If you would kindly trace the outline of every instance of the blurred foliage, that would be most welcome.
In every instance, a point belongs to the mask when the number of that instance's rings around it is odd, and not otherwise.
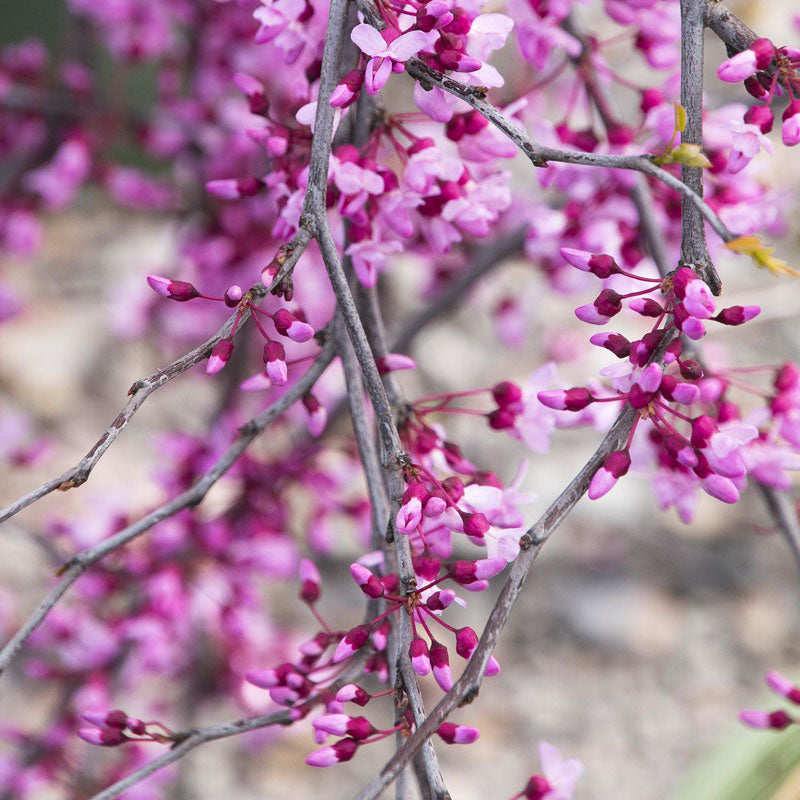
[[[798,800],[800,796],[800,730],[794,727],[782,732],[755,730],[742,726],[724,741],[692,771],[672,800]]]

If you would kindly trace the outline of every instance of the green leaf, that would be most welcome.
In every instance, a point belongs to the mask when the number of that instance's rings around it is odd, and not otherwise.
[[[707,168],[712,166],[712,164],[702,151],[699,145],[687,143],[683,143],[675,147],[671,152],[671,163],[679,163],[687,166],[694,167]]]
[[[674,104],[675,114],[675,127],[678,132],[683,132],[686,127],[688,119],[687,113],[684,107],[676,101]]]

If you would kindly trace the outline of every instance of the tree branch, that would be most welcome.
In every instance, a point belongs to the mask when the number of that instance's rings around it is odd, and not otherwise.
[[[216,344],[229,336],[238,316],[241,324],[249,318],[251,312],[246,307],[241,311],[234,312],[216,333],[202,344],[148,376],[135,382],[129,391],[130,400],[86,455],[74,466],[59,476],[46,482],[32,491],[0,510],[0,524],[33,503],[56,490],[64,491],[82,485],[105,453],[129,423],[134,415],[152,393],[208,357]],[[300,228],[289,244],[285,246],[286,259],[269,288],[257,283],[249,292],[253,303],[257,304],[289,275],[311,240],[311,234],[304,228]]]
[[[430,712],[424,724],[415,731],[403,747],[384,767],[376,778],[357,796],[357,800],[375,800],[389,784],[427,738],[434,734],[439,725],[459,706],[471,702],[477,695],[483,675],[499,635],[507,621],[515,601],[534,562],[542,547],[585,493],[594,474],[601,466],[606,456],[623,446],[638,413],[628,405],[622,412],[590,459],[542,516],[520,539],[522,550],[512,565],[510,572],[486,623],[478,645],[462,675],[447,694]]]
[[[266,715],[241,719],[235,721],[188,731],[186,737],[168,751],[90,798],[90,800],[111,800],[130,788],[166,766],[177,761],[194,749],[204,743],[275,725],[290,725],[294,720],[291,709]]]
[[[33,632],[44,620],[51,610],[77,579],[93,565],[111,553],[139,536],[160,522],[184,510],[198,505],[213,485],[224,475],[265,428],[312,388],[315,383],[333,359],[334,349],[332,337],[328,336],[323,349],[307,372],[279,399],[240,428],[238,436],[214,465],[189,489],[104,541],[73,556],[61,569],[58,582],[29,618],[0,652],[0,674],[9,664]]]
[[[704,7],[704,23],[727,45],[728,55],[730,56],[747,49],[759,36],[728,9],[718,0],[705,0]]]
[[[703,141],[703,79],[704,57],[704,22],[705,0],[680,0],[681,24],[681,104],[687,113],[687,125],[681,136],[681,142],[702,146]],[[721,281],[708,253],[706,242],[704,221],[697,206],[687,195],[683,195],[681,202],[681,263],[695,270],[711,289],[714,296],[721,293]],[[703,168],[682,165],[681,170],[682,181],[699,197],[703,197]]]

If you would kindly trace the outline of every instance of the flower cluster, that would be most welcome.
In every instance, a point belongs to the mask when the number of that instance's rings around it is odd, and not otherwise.
[[[760,710],[744,710],[740,712],[739,717],[744,724],[757,729],[765,729],[782,730],[794,724],[800,723],[800,718],[795,718],[782,709],[768,712]],[[796,705],[800,705],[800,688],[785,676],[776,671],[766,672],[765,679],[768,686],[774,693]]]
[[[792,146],[800,144],[800,99],[796,96],[800,89],[800,76],[797,71],[800,66],[800,49],[789,47],[776,47],[768,38],[760,38],[753,42],[748,48],[726,60],[718,67],[717,74],[722,81],[733,83],[743,82],[748,93],[761,103],[748,109],[744,116],[744,127],[738,137],[748,136],[756,142],[765,134],[772,130],[774,118],[770,105],[786,92],[790,100],[782,114],[782,140],[785,145]],[[743,149],[743,157],[747,157],[747,150]],[[755,152],[759,149],[756,143]]]
[[[619,333],[599,333],[590,338],[591,343],[614,354],[620,362],[600,372],[611,381],[611,391],[598,392],[584,387],[539,392],[538,400],[549,408],[577,412],[595,403],[627,403],[639,412],[623,449],[609,454],[591,482],[588,494],[594,500],[606,494],[631,467],[632,457],[651,460],[654,486],[661,505],[676,505],[683,520],[691,519],[696,487],[727,504],[738,501],[748,471],[776,488],[788,485],[785,470],[800,466],[792,447],[792,432],[784,429],[779,410],[785,408],[790,417],[796,413],[796,370],[787,365],[776,372],[775,394],[764,414],[744,420],[740,406],[730,398],[730,390],[751,388],[733,373],[707,371],[699,362],[684,355],[685,341],[701,339],[709,322],[736,327],[754,318],[761,310],[756,306],[733,306],[718,310],[710,289],[692,270],[682,267],[663,280],[644,277],[623,270],[611,256],[564,248],[561,254],[570,265],[606,281],[614,276],[648,285],[642,290],[621,293],[605,287],[593,302],[575,309],[581,321],[602,326],[621,312],[626,299],[628,311],[655,322],[641,338],[632,341]],[[635,434],[645,428],[647,448],[633,447]]]

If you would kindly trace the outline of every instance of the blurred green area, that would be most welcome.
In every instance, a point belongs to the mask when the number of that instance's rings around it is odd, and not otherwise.
[[[1,0],[0,5],[0,46],[32,36],[40,37],[51,50],[62,45],[65,32],[69,24],[69,17],[64,0]]]
[[[800,729],[791,728],[784,732],[756,731],[743,726],[728,737],[709,755],[699,761],[679,790],[670,800],[798,800],[800,794]]]

